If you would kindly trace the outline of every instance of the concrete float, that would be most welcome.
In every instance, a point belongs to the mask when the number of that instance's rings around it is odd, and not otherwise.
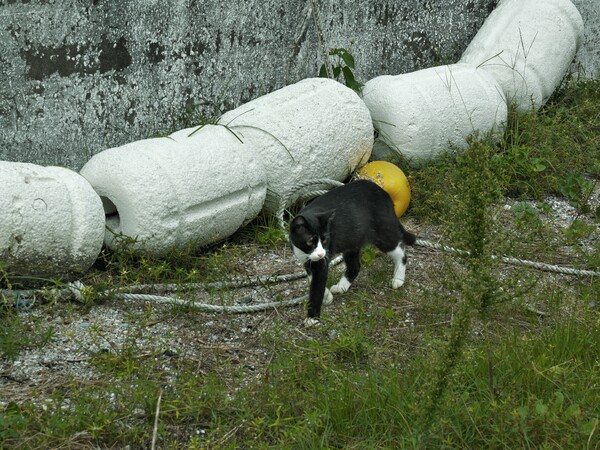
[[[261,156],[266,170],[268,187],[265,208],[269,212],[276,212],[281,197],[299,183],[314,179],[332,179],[338,181],[345,181],[354,170],[368,162],[373,144],[373,127],[369,111],[356,93],[338,82],[324,78],[309,78],[260,97],[224,114],[219,122],[232,130],[246,144]]]
[[[467,64],[456,64],[436,67],[400,75],[387,75],[374,78],[366,83],[362,92],[362,97],[371,114],[375,127],[379,132],[379,139],[395,150],[401,153],[408,163],[414,166],[419,166],[435,158],[452,147],[460,149],[465,148],[467,144],[466,138],[475,133],[501,132],[507,120],[507,108],[505,99],[501,88],[492,76]]]
[[[250,145],[241,142],[223,126],[207,125],[203,127],[181,130],[168,137],[148,139],[105,150],[91,158],[81,170],[81,174],[88,180],[101,198],[106,216],[107,230],[103,241],[110,248],[116,248],[122,235],[136,240],[130,244],[140,253],[163,257],[172,250],[193,246],[204,246],[226,238],[255,217],[261,210],[266,194],[266,176],[260,157]]]
[[[362,100],[354,91],[330,79],[309,78],[254,100],[222,115],[219,124],[179,131],[166,138],[147,139],[103,151],[92,158],[80,171],[99,195],[78,174],[62,168],[0,162],[0,254],[0,259],[9,270],[22,274],[55,275],[87,270],[97,256],[102,242],[114,249],[120,235],[135,238],[135,247],[142,252],[161,256],[176,248],[213,243],[228,236],[254,218],[262,208],[274,213],[281,197],[301,181],[326,178],[343,181],[368,161],[373,144],[373,121],[384,143],[403,154],[412,166],[423,164],[450,148],[463,148],[470,133],[501,132],[507,116],[507,103],[514,102],[520,110],[540,107],[558,87],[583,39],[583,20],[569,0],[501,0],[456,64],[436,67],[406,74],[373,78],[363,87]]]
[[[0,260],[9,274],[43,277],[69,277],[81,274],[90,268],[98,256],[101,249],[105,226],[104,213],[100,199],[87,181],[76,172],[60,167],[46,167],[25,163],[0,161],[0,255]]]
[[[525,111],[540,108],[548,99],[560,84],[568,70],[584,38],[584,26],[582,17],[576,7],[568,0],[501,0],[486,20],[461,57],[460,62],[471,64],[494,77],[500,85],[509,103],[514,103],[518,110]]]

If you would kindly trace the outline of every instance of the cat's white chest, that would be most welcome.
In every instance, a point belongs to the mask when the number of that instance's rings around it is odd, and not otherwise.
[[[304,263],[309,260],[309,255],[304,252],[300,249],[292,244],[292,248],[294,255],[296,258],[300,263]]]
[[[316,247],[309,253],[307,253],[292,244],[292,248],[295,256],[299,261],[299,262],[304,263],[310,260],[314,262],[318,261],[324,258],[327,253],[320,240],[319,240]]]

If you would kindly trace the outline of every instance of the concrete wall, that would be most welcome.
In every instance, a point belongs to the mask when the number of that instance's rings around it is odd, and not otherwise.
[[[317,0],[322,33],[316,28],[310,0],[59,0],[0,0],[0,160],[31,162],[46,165],[61,165],[77,170],[94,154],[104,149],[154,135],[163,134],[192,124],[184,117],[186,111],[203,104],[222,100],[221,109],[227,110],[286,85],[317,74],[323,58],[319,35],[323,37],[326,47],[343,47],[350,50],[356,61],[355,77],[364,82],[381,74],[398,74],[457,60],[486,17],[496,4],[496,0],[374,0],[367,2],[344,0]],[[587,77],[598,77],[600,64],[600,2],[596,0],[575,0],[586,22],[586,44],[578,56],[578,66]],[[212,106],[202,106],[199,111],[210,114]]]
[[[577,7],[583,18],[585,29],[585,39],[583,45],[575,59],[573,67],[573,72],[580,77],[587,78],[600,79],[600,0],[571,0],[573,4]]]

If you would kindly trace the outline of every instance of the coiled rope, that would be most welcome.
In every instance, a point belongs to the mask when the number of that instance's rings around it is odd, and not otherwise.
[[[284,218],[285,210],[294,203],[301,202],[317,197],[326,193],[330,189],[341,186],[345,183],[329,179],[314,179],[305,182],[301,182],[281,196],[279,200],[279,206],[275,214],[277,220],[281,229],[286,230],[286,224]],[[303,192],[308,187],[313,188],[307,192]]]
[[[516,257],[492,255],[492,258],[500,260],[506,264],[529,267],[544,271],[579,276],[600,276],[600,271],[587,270],[583,269],[578,269],[556,265],[516,258]],[[428,241],[427,240],[417,239],[415,245],[436,250],[441,250],[450,253],[459,254],[465,256],[469,255],[469,252],[441,244]]]
[[[307,276],[304,271],[285,275],[267,276],[213,283],[163,284],[146,284],[121,287],[97,293],[97,296],[123,300],[138,301],[188,306],[204,312],[235,314],[257,312],[280,307],[295,306],[308,300],[306,295],[288,300],[265,302],[243,305],[214,305],[180,298],[140,293],[139,291],[154,290],[168,292],[183,290],[240,288],[298,280]],[[300,183],[280,197],[280,205],[275,215],[280,227],[284,230],[287,228],[284,217],[286,208],[297,202],[308,200],[326,193],[329,189],[343,185],[343,183],[328,179],[317,179]],[[507,264],[529,267],[544,271],[577,276],[600,276],[600,271],[578,269],[526,260],[508,256],[493,255],[492,258],[498,259]],[[41,294],[42,290],[0,290],[0,294],[14,297],[17,307],[21,309],[30,309],[35,302],[36,295]],[[81,302],[85,302],[85,286],[80,280],[66,284],[64,288],[50,290],[51,295],[59,297],[70,296]],[[442,244],[417,238],[415,245],[423,247],[466,256],[469,252]],[[330,265],[339,264],[343,258],[337,256]]]
[[[276,212],[276,216],[279,224],[285,230],[285,224],[284,215],[285,209],[291,204],[290,200],[294,194],[303,189],[317,186],[321,189],[304,192],[296,198],[299,201],[304,201],[324,194],[328,190],[322,190],[323,186],[337,187],[344,184],[335,180],[323,179],[318,179],[301,183],[281,197],[280,206]],[[579,276],[600,276],[600,271],[579,269],[526,260],[508,256],[502,256],[492,255],[492,259],[498,259],[507,264],[529,267],[544,271]],[[415,245],[436,250],[441,250],[445,252],[468,256],[469,252],[442,244],[436,243],[421,239],[417,239]]]

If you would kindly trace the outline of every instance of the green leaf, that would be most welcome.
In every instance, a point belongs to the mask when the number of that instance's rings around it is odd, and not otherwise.
[[[532,158],[531,163],[531,167],[533,171],[539,173],[539,172],[543,172],[547,167],[540,158]]]
[[[578,404],[571,404],[565,411],[563,415],[564,420],[567,420],[573,418],[578,418],[581,414],[581,410]]]
[[[325,64],[323,64],[320,69],[319,73],[319,77],[326,78],[328,78],[328,76]]]
[[[344,79],[345,79],[347,86],[349,82],[353,82],[356,81],[352,72],[350,68],[348,67],[343,67],[342,69],[344,77]]]
[[[364,85],[362,83],[355,81],[351,81],[353,82],[347,82],[346,85],[353,90],[357,92],[361,92],[360,91]]]
[[[535,407],[536,413],[540,416],[544,416],[548,411],[549,407],[540,400],[539,399],[536,403]]]
[[[596,418],[592,418],[592,419],[585,423],[581,425],[580,425],[579,429],[582,434],[589,436],[591,436],[596,429],[598,425],[598,419]]]
[[[349,52],[344,49],[340,49],[340,51],[339,55],[346,65],[348,67],[352,69],[354,69],[355,65],[355,62],[353,57]]]
[[[344,67],[342,70],[343,72],[346,86],[347,86],[356,91],[360,91],[360,90],[363,86],[363,84],[355,80],[354,76],[352,72],[348,67]]]
[[[559,391],[555,393],[555,398],[553,403],[552,404],[551,411],[554,415],[558,414],[559,411],[561,411],[563,406],[565,397],[563,393]]]

